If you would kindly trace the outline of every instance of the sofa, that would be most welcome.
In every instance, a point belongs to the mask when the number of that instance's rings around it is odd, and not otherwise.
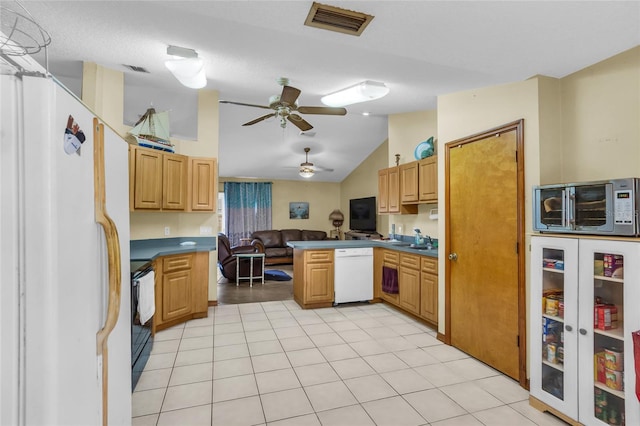
[[[327,239],[327,235],[326,231],[309,230],[286,229],[282,230],[267,230],[257,231],[251,234],[252,243],[258,246],[262,246],[262,249],[265,254],[265,265],[289,264],[293,264],[293,249],[287,246],[288,241],[310,241],[323,240]]]
[[[236,282],[236,272],[238,259],[233,254],[263,253],[263,248],[254,244],[246,246],[231,246],[227,236],[222,233],[218,233],[218,245],[217,249],[218,259],[218,266],[223,276],[231,282]],[[262,267],[261,262],[257,261],[253,262],[253,272],[251,272],[251,263],[247,258],[241,261],[239,269],[240,276],[247,277],[250,273],[254,276],[260,276],[262,273]]]

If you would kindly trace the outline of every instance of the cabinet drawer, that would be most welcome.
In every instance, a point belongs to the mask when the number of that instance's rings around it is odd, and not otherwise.
[[[399,262],[399,253],[393,251],[387,250],[386,249],[383,253],[383,261],[386,263],[392,263],[397,265]]]
[[[163,258],[163,262],[162,269],[164,273],[168,272],[180,270],[185,269],[191,269],[192,267],[193,257],[192,253],[187,255],[183,255],[166,257]]]
[[[400,264],[401,266],[418,270],[420,269],[420,258],[418,255],[414,255],[404,254],[404,253],[400,255]]]
[[[333,250],[306,250],[305,253],[305,262],[333,262]]]
[[[438,271],[437,259],[433,258],[422,257],[421,260],[421,271],[437,275]]]

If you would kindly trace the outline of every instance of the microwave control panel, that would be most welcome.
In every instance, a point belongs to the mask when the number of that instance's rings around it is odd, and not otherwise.
[[[635,213],[634,208],[635,203],[633,199],[633,194],[631,190],[615,190],[615,203],[614,208],[615,214],[614,223],[619,224],[628,225],[633,224],[633,217]]]

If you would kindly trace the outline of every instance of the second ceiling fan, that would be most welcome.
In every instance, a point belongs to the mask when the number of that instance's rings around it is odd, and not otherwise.
[[[303,131],[308,131],[314,127],[298,114],[339,115],[345,115],[347,112],[345,108],[313,106],[298,106],[297,100],[301,92],[299,89],[289,86],[289,79],[285,78],[279,78],[278,83],[284,87],[280,95],[274,95],[270,97],[268,106],[221,100],[220,103],[224,103],[275,110],[273,112],[262,116],[243,124],[243,126],[247,126],[252,125],[272,117],[277,117],[280,121],[280,125],[282,128],[286,127],[287,120]]]

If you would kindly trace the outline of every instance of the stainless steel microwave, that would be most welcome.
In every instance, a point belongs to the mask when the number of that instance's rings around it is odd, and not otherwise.
[[[544,185],[533,187],[533,230],[544,232],[574,233],[604,235],[629,236],[640,236],[638,218],[639,202],[638,198],[640,183],[640,178],[626,178],[591,182]]]

